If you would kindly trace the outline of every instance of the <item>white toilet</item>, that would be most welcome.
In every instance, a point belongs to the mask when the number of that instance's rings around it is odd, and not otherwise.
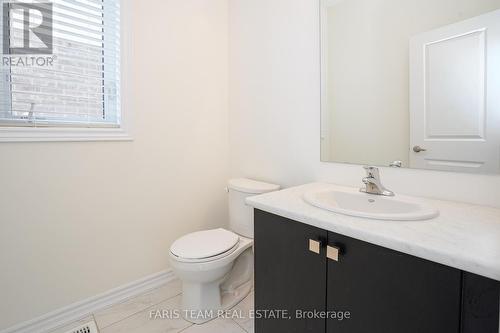
[[[170,260],[171,266],[182,283],[183,292],[182,297],[182,314],[185,319],[197,324],[200,324],[215,318],[219,311],[231,308],[247,296],[251,289],[253,284],[253,209],[245,204],[245,199],[251,196],[279,190],[280,186],[247,179],[235,179],[228,182],[229,201],[229,218],[231,231],[223,229],[219,229],[196,232],[182,237],[174,242],[170,249]]]

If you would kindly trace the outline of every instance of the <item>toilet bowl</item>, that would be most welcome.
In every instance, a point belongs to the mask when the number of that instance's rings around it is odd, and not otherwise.
[[[187,320],[196,324],[201,324],[217,317],[223,311],[231,308],[248,295],[253,285],[253,210],[245,204],[245,199],[250,196],[278,190],[279,186],[246,179],[235,179],[228,182],[230,230],[221,228],[196,232],[184,236],[175,241],[170,248],[170,264],[176,275],[182,282],[182,316]]]

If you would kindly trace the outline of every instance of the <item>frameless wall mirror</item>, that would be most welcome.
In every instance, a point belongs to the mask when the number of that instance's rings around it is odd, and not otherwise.
[[[322,97],[321,156],[323,161],[476,173],[500,173],[500,0],[321,0],[322,78]]]

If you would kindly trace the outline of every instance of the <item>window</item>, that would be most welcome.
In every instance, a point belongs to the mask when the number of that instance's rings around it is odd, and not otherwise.
[[[52,128],[79,129],[120,129],[122,122],[120,91],[121,83],[120,0],[53,0],[49,2],[32,1],[28,2],[17,1],[4,4],[1,37],[4,51],[1,72],[3,80],[0,86],[1,101],[0,106],[0,128],[41,128],[46,130]]]

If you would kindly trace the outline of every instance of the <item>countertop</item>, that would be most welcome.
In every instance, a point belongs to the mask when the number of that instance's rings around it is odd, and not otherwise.
[[[353,217],[339,214],[320,209],[306,203],[302,198],[304,193],[317,190],[340,189],[344,187],[331,184],[321,183],[314,183],[247,198],[247,204],[260,210],[353,238],[452,267],[500,281],[500,209],[488,207],[455,202],[421,198],[429,204],[439,209],[440,215],[434,219],[423,221],[384,221]]]

